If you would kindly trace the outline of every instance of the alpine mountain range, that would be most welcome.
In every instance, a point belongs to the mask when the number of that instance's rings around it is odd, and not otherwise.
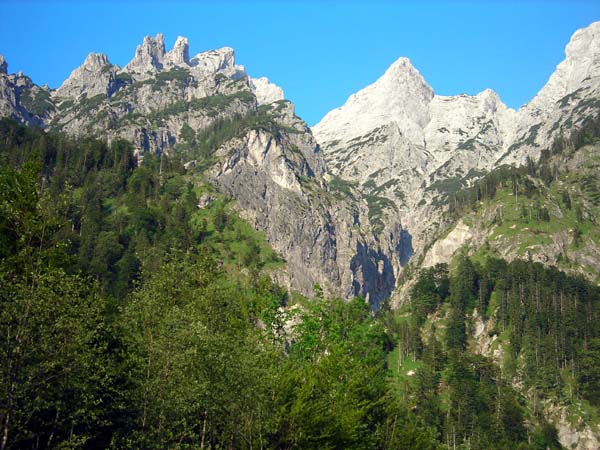
[[[453,223],[447,216],[447,186],[466,188],[502,164],[520,166],[558,145],[568,145],[573,132],[600,118],[600,21],[576,32],[566,46],[565,57],[537,96],[517,111],[506,106],[494,91],[487,89],[476,95],[438,96],[407,58],[398,58],[377,81],[349,97],[345,104],[329,112],[312,129],[294,113],[294,105],[284,97],[283,90],[265,78],[252,78],[243,66],[237,65],[231,48],[212,49],[190,58],[187,39],[179,36],[172,50],[166,51],[163,36],[146,37],[136,49],[133,59],[122,68],[111,63],[107,55],[91,53],[56,90],[34,84],[24,73],[9,74],[7,62],[0,55],[0,115],[47,130],[58,130],[74,137],[95,136],[111,140],[121,137],[132,142],[141,161],[147,153],[174,153],[190,129],[195,133],[225,121],[255,115],[267,115],[274,126],[249,128],[239,135],[220,143],[204,176],[221,192],[234,199],[241,215],[257,229],[265,232],[269,243],[286,259],[286,267],[271,274],[276,281],[303,293],[310,293],[317,282],[329,293],[346,297],[363,295],[375,309],[384,299],[402,300],[398,282],[407,263],[426,266],[448,261],[475,233],[463,224],[457,242],[439,240]],[[600,264],[598,248],[585,255],[592,265]],[[197,161],[189,159],[184,165],[192,169]],[[543,249],[532,257],[544,260]],[[508,260],[517,256],[504,251]]]

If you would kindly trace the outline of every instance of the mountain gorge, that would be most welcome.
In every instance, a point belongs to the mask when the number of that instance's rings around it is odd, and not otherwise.
[[[57,89],[37,85],[23,73],[9,74],[7,61],[0,55],[0,300],[0,330],[6,338],[0,374],[5,400],[0,400],[1,449],[10,448],[229,448],[403,448],[595,449],[600,439],[600,227],[600,139],[600,21],[576,32],[566,46],[564,59],[538,94],[518,111],[508,108],[490,88],[476,95],[438,96],[407,58],[399,58],[376,80],[309,128],[279,87],[265,78],[252,78],[228,46],[190,56],[188,39],[180,36],[168,52],[161,34],[146,37],[123,68],[111,63],[107,55],[91,53]]]

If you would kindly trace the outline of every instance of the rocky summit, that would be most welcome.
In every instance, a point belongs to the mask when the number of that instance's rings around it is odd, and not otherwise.
[[[147,152],[159,153],[172,149],[180,138],[181,127],[185,122],[195,129],[205,128],[220,116],[214,109],[209,116],[198,100],[222,95],[231,113],[246,113],[248,105],[254,106],[283,99],[283,91],[264,77],[256,79],[248,77],[243,66],[236,65],[233,49],[227,47],[200,53],[190,59],[188,39],[181,37],[177,39],[173,49],[166,51],[163,36],[159,34],[155,37],[147,36],[137,48],[131,61],[122,68],[112,64],[107,55],[90,53],[80,67],[76,68],[57,90],[37,88],[25,75],[6,75],[7,65],[3,57],[1,61],[2,87],[0,105],[5,115],[49,129],[63,131],[75,136],[102,135],[109,139],[124,138],[133,141],[140,153]],[[252,101],[245,103],[240,100],[245,95],[252,97]],[[164,116],[169,116],[169,120],[160,120]]]
[[[518,111],[508,108],[494,91],[487,89],[476,95],[438,96],[406,58],[400,58],[373,84],[350,96],[344,105],[331,111],[312,129],[321,147],[330,175],[342,178],[356,184],[357,188],[366,195],[384,198],[388,207],[383,213],[385,226],[400,224],[411,235],[416,252],[420,253],[429,244],[443,222],[443,208],[437,207],[447,195],[469,186],[482,175],[503,164],[524,164],[528,156],[536,160],[543,149],[549,149],[559,141],[568,141],[572,129],[580,129],[588,121],[598,120],[600,22],[595,23],[575,33],[566,48],[566,58],[533,100]]]

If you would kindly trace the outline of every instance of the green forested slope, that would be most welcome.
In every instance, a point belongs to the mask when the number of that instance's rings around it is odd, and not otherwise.
[[[598,404],[598,291],[588,282],[527,262],[509,264],[493,259],[481,265],[462,258],[451,272],[442,266],[422,273],[413,291],[413,302],[397,314],[383,308],[374,317],[363,299],[347,301],[324,298],[318,285],[312,300],[290,294],[270,281],[268,271],[285,263],[254,229],[235,215],[235,205],[201,182],[201,173],[187,173],[177,159],[147,157],[137,166],[128,142],[76,141],[2,121],[0,128],[0,430],[1,448],[400,448],[557,448],[556,433],[532,399],[557,398],[579,405],[592,417]],[[503,345],[503,360],[477,352],[473,336],[474,308],[490,325],[485,332]],[[528,389],[515,389],[514,380],[521,380]]]
[[[555,269],[548,269],[538,263],[518,260],[511,263],[491,258],[480,264],[460,255],[449,272],[446,264],[423,270],[411,292],[411,301],[396,321],[397,350],[388,357],[398,384],[415,409],[428,417],[437,417],[440,432],[447,443],[468,442],[475,448],[494,448],[499,445],[509,446],[525,436],[541,448],[558,446],[557,436],[546,422],[547,411],[543,411],[547,402],[569,406],[573,420],[582,420],[594,428],[598,422],[598,401],[600,364],[597,352],[600,329],[598,322],[600,289],[581,278],[571,277]],[[533,435],[524,425],[533,421],[542,427]]]
[[[470,243],[470,253],[482,258],[488,255],[510,259],[529,259],[573,273],[582,275],[591,281],[600,282],[600,229],[597,224],[600,217],[600,189],[597,178],[600,165],[600,142],[596,136],[600,133],[598,125],[592,121],[588,128],[574,132],[568,143],[556,143],[551,151],[543,150],[538,161],[529,160],[525,166],[519,168],[504,166],[489,173],[470,188],[445,196],[453,219],[459,218],[469,226],[474,236]]]
[[[385,334],[362,299],[349,303],[317,299],[287,310],[281,307],[292,302],[287,293],[270,282],[264,272],[283,263],[257,232],[236,216],[229,202],[183,171],[181,164],[164,157],[160,160],[147,157],[138,167],[126,142],[118,141],[109,146],[96,140],[74,141],[2,121],[1,132],[0,312],[1,343],[0,414],[2,448],[285,448],[379,447],[385,438],[379,429],[385,414]],[[199,194],[212,199],[204,208],[197,208]],[[301,323],[292,334],[290,322]]]

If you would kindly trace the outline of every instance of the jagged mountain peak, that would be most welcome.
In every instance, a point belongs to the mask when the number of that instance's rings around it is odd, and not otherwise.
[[[165,57],[169,62],[175,65],[189,65],[189,43],[187,37],[178,36],[178,37],[174,45],[173,49],[166,54]]]
[[[407,71],[416,71],[410,59],[406,57],[401,56],[392,63],[386,70],[383,74],[390,74],[399,73]]]
[[[111,65],[107,55],[99,53],[94,53],[89,53],[84,62],[82,67],[86,68],[91,70],[100,69],[107,65]]]
[[[576,31],[571,38],[565,49],[565,59],[558,65],[546,84],[532,100],[521,109],[528,110],[548,110],[558,101],[565,96],[581,88],[598,90],[600,74],[600,21],[593,23],[587,27]]]
[[[547,82],[534,98],[519,110],[512,143],[499,160],[499,163],[523,164],[528,156],[536,160],[541,150],[551,148],[554,142],[570,135],[571,131],[583,126],[586,119],[598,117],[597,100],[600,95],[600,22],[594,22],[588,27],[575,31],[565,49],[565,59],[559,63]]]
[[[162,33],[158,33],[155,37],[148,35],[145,36],[141,45],[141,47],[150,48],[148,49],[155,48],[162,50],[163,54],[165,50],[164,36]]]
[[[497,92],[489,88],[487,88],[482,91],[476,94],[475,97],[484,101],[490,104],[495,104],[499,102],[502,103],[500,97]]]
[[[164,36],[159,32],[155,37],[145,36],[142,44],[137,46],[134,58],[125,66],[125,70],[131,72],[141,72],[143,73],[149,71],[153,72],[162,69],[162,65],[165,54]]]
[[[460,139],[455,139],[458,145],[474,126],[470,118],[481,118],[499,113],[503,115],[511,115],[515,112],[504,104],[497,93],[491,89],[486,89],[475,95],[462,94],[451,96],[435,95],[433,90],[407,57],[401,57],[394,62],[377,81],[351,96],[344,105],[331,111],[313,129],[319,141],[323,143],[340,140],[349,141],[370,131],[391,123],[403,135],[416,145],[423,145],[432,139],[429,128],[436,127],[434,131],[454,128]],[[443,143],[449,139],[440,139]]]
[[[584,28],[578,30],[574,33],[566,47],[565,52],[568,59],[588,59],[592,55],[598,56],[600,53],[600,21],[597,21]]]
[[[237,66],[235,63],[235,52],[233,48],[227,46],[220,48],[199,53],[190,60],[190,65],[198,70],[215,73],[220,71],[225,72],[229,75],[232,75],[238,72],[242,75],[245,71],[243,66]]]
[[[391,64],[381,77],[372,85],[374,90],[385,90],[397,94],[403,95],[412,94],[416,94],[421,97],[426,101],[430,101],[434,94],[432,89],[417,69],[412,64],[409,58],[405,57],[401,57]]]
[[[499,95],[493,90],[488,88],[474,95],[462,94],[449,96],[435,95],[432,103],[444,103],[457,105],[462,104],[466,105],[471,104],[473,108],[482,113],[493,113],[500,110],[509,110],[514,111],[503,103]]]
[[[0,74],[7,74],[8,66],[8,64],[5,59],[3,55],[0,54]]]
[[[376,82],[351,95],[342,107],[332,110],[313,129],[324,141],[342,134],[354,136],[363,135],[384,124],[395,123],[400,127],[401,132],[418,140],[419,131],[428,123],[428,105],[434,96],[433,89],[429,86],[421,75],[412,65],[409,59],[402,57],[394,62]]]
[[[160,33],[154,37],[146,36],[142,44],[137,46],[134,58],[124,67],[123,71],[133,75],[136,80],[144,80],[159,72],[177,67],[192,69],[199,73],[213,73],[222,72],[226,75],[234,78],[245,75],[244,67],[235,65],[235,53],[232,47],[224,47],[199,53],[191,59],[189,55],[189,40],[185,37],[179,35],[171,51],[165,51],[164,36]]]
[[[516,114],[515,110],[507,106],[502,100],[497,92],[489,88],[487,88],[473,96],[465,94],[463,96],[470,99],[478,105],[478,110],[484,114],[508,114],[513,121]]]
[[[435,209],[446,194],[461,185],[467,185],[482,174],[502,164],[523,164],[528,156],[536,160],[542,150],[552,148],[557,139],[569,140],[572,132],[599,120],[598,103],[600,96],[600,21],[574,33],[565,50],[566,59],[560,63],[546,85],[529,104],[517,111],[507,107],[493,90],[487,89],[474,95],[437,96],[408,58],[398,58],[377,81],[349,97],[344,105],[328,113],[313,129],[331,174],[358,184],[372,195],[382,195],[398,207],[387,220],[387,227],[397,219],[411,235],[416,248],[421,248],[432,235],[427,225],[440,220]]]
[[[381,78],[382,79],[388,79],[392,80],[397,79],[401,79],[406,76],[412,76],[423,79],[419,72],[414,66],[411,61],[408,57],[400,57],[390,65],[386,70]]]
[[[99,94],[108,95],[115,89],[116,78],[115,77],[116,68],[110,62],[106,54],[93,53],[89,53],[82,65],[72,71],[70,75],[56,91],[55,95],[61,97],[72,97],[77,98],[85,93],[89,98]]]

